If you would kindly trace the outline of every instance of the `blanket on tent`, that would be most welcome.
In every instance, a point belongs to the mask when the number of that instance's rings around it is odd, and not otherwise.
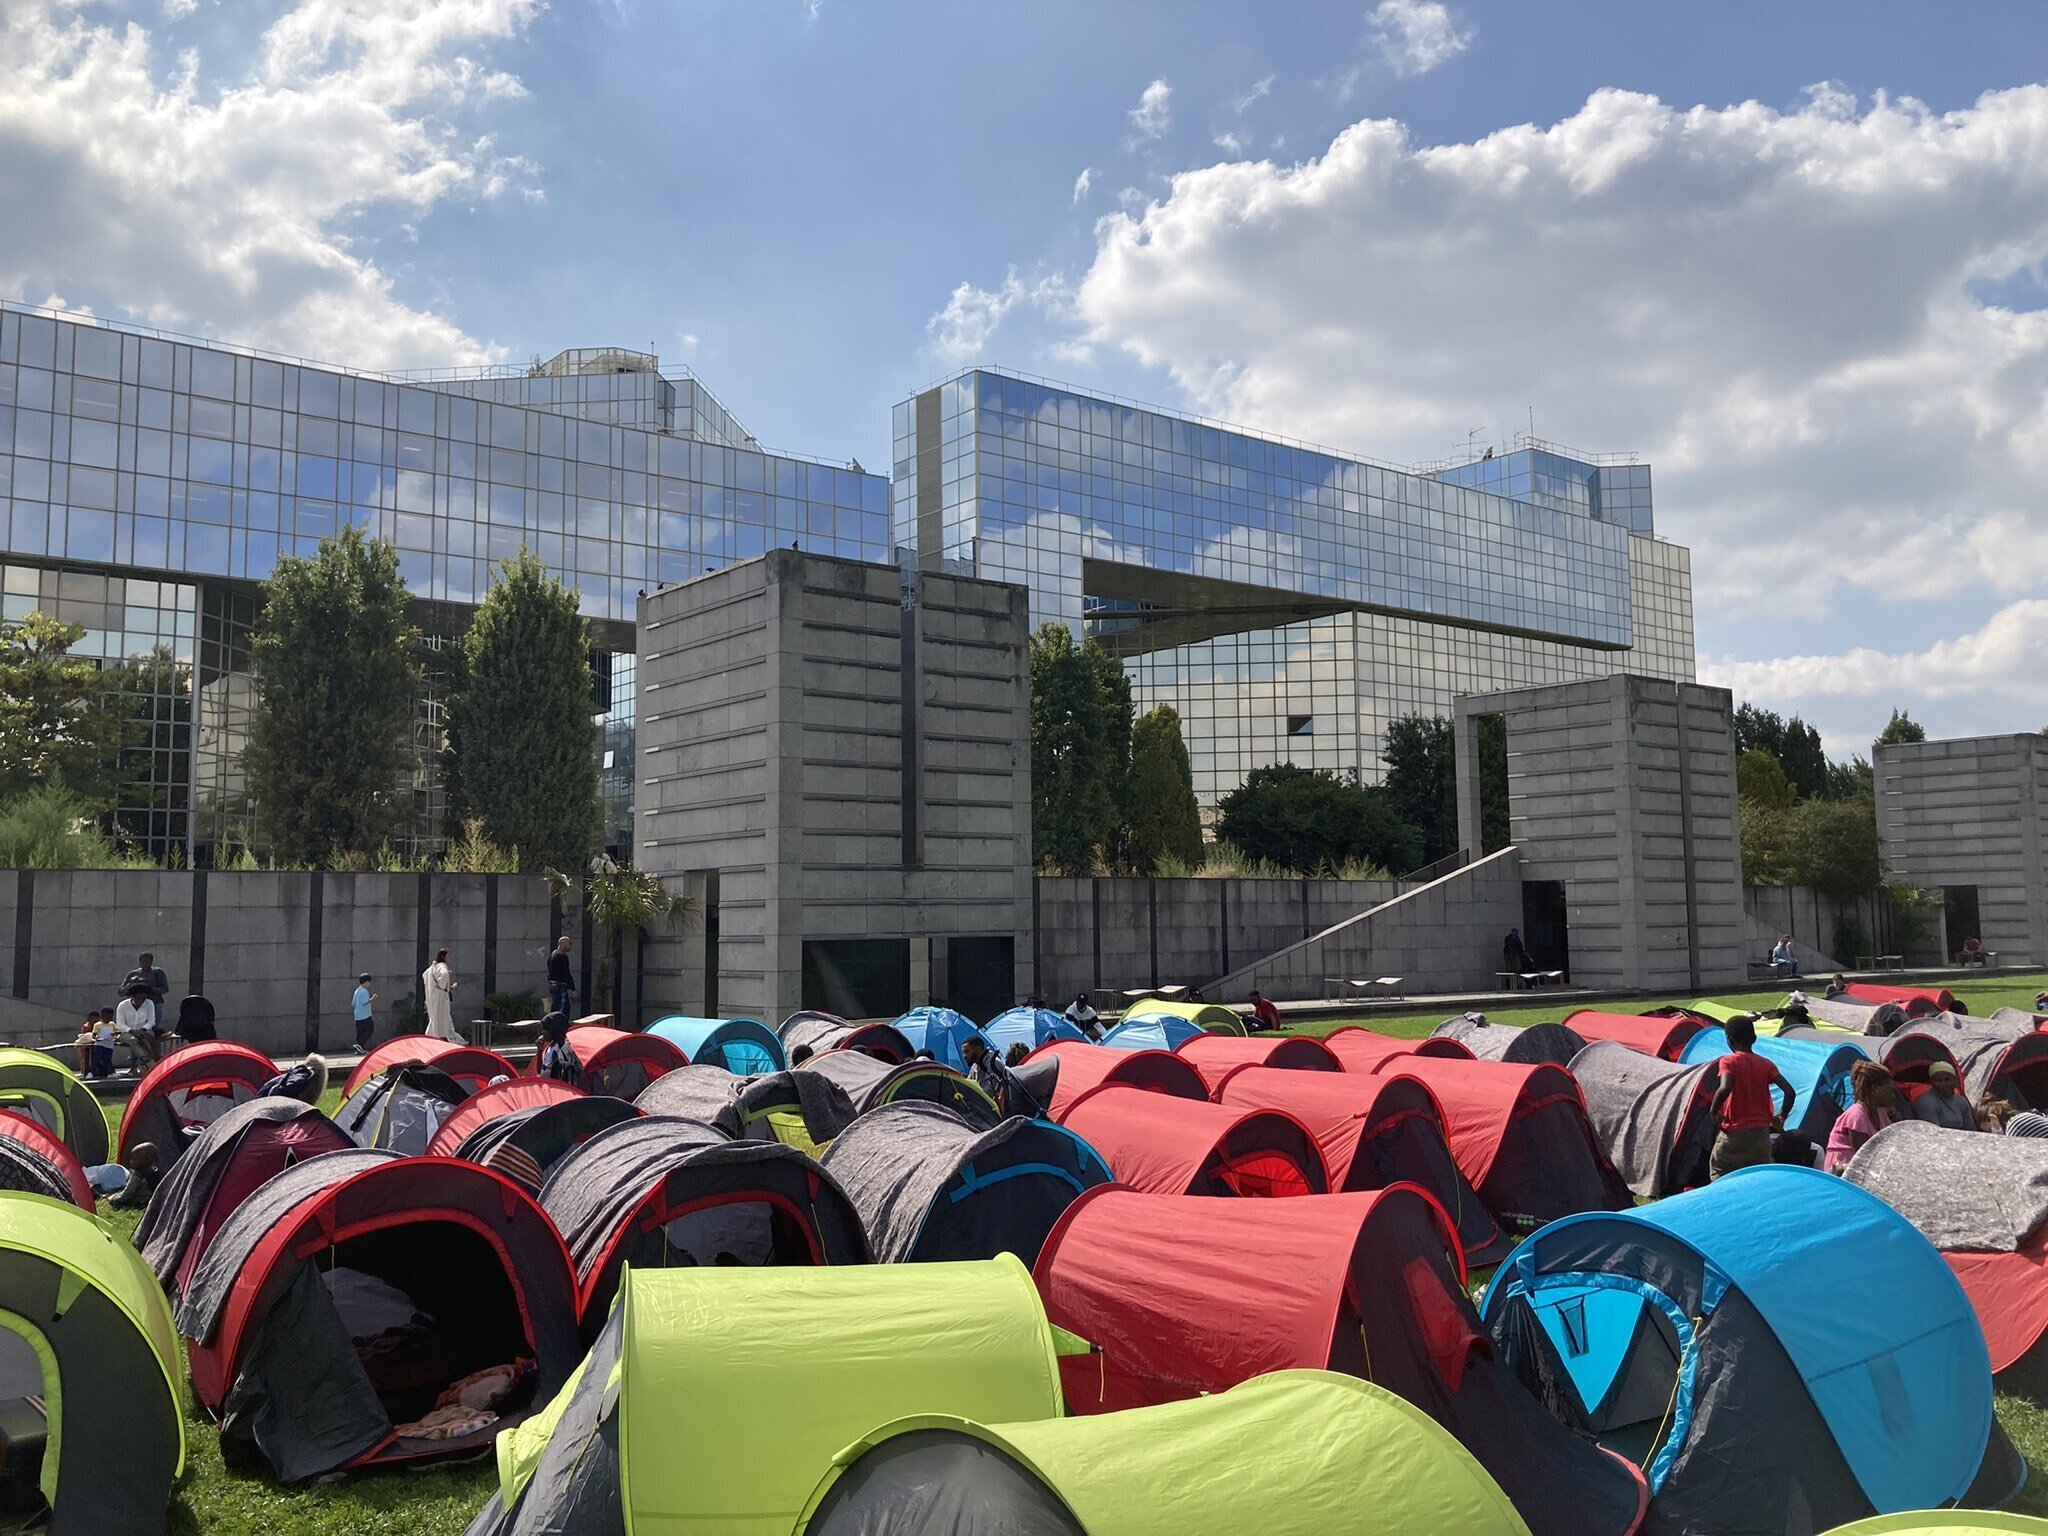
[[[1847,1169],[1847,1177],[1889,1204],[1941,1250],[2016,1252],[2048,1219],[2048,1141],[1945,1129],[1911,1119],[1885,1128],[1861,1148]]]
[[[152,1271],[167,1283],[179,1259],[183,1243],[197,1228],[217,1188],[221,1169],[214,1164],[222,1149],[240,1137],[252,1125],[266,1121],[285,1122],[321,1112],[295,1099],[273,1098],[254,1099],[232,1109],[214,1121],[169,1169],[134,1232],[133,1240]]]
[[[693,1065],[665,1073],[640,1094],[635,1102],[648,1115],[677,1116],[709,1125],[735,1140],[750,1136],[747,1113],[756,1104],[779,1099],[783,1093],[794,1092],[807,1133],[820,1146],[835,1138],[854,1117],[854,1107],[843,1090],[815,1072],[792,1070],[742,1078],[716,1065]],[[771,1139],[764,1134],[754,1139]]]
[[[571,1167],[567,1160],[557,1165],[540,1192],[541,1205],[563,1238],[581,1279],[616,1230],[622,1209],[638,1205],[682,1160],[717,1149],[729,1149],[730,1157],[744,1159],[762,1155],[759,1143],[742,1146],[713,1127],[677,1117],[657,1116],[624,1123],[591,1139],[575,1156],[572,1179],[557,1176]]]
[[[1947,1047],[1959,1066],[1966,1095],[1974,1104],[1989,1095],[1997,1069],[2016,1041],[2029,1031],[2013,1033],[1984,1020],[1956,1015],[1928,1015],[1891,1038],[1898,1040],[1930,1035]]]
[[[1465,1045],[1477,1059],[1522,1064],[1546,1062],[1565,1067],[1588,1043],[1565,1025],[1545,1021],[1520,1028],[1490,1024],[1482,1014],[1470,1014],[1445,1021],[1432,1032],[1431,1038],[1449,1038]]]
[[[1648,1056],[1616,1041],[1595,1041],[1575,1057],[1570,1067],[1585,1098],[1588,1118],[1604,1150],[1634,1195],[1654,1200],[1672,1192],[1674,1180],[1687,1171],[1671,1167],[1680,1150],[1677,1142],[1691,1104],[1712,1064],[1685,1066]]]
[[[1848,997],[1829,999],[1809,996],[1805,1005],[1809,1016],[1817,1023],[1841,1027],[1872,1035],[1889,1035],[1909,1023],[1909,1017],[1901,1006],[1895,1003],[1870,1004],[1858,1002]]]

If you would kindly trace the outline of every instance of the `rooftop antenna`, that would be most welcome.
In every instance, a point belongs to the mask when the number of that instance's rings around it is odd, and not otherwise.
[[[1471,451],[1475,438],[1486,429],[1482,426],[1469,430],[1464,445],[1465,458],[1469,461],[1472,456]]]

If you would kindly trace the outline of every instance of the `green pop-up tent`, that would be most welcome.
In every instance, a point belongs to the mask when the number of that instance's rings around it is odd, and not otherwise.
[[[883,1531],[909,1536],[1379,1536],[1527,1536],[1527,1526],[1483,1469],[1451,1435],[1414,1405],[1367,1381],[1323,1371],[1284,1371],[1258,1377],[1221,1394],[1091,1417],[993,1425],[928,1414],[885,1424],[839,1454],[806,1507],[793,1536],[848,1536]]]
[[[588,1536],[785,1536],[831,1457],[878,1422],[913,1413],[952,1413],[987,1422],[1057,1417],[1062,1411],[1056,1341],[1029,1273],[1008,1253],[990,1261],[908,1265],[625,1270],[614,1309],[591,1354],[546,1412],[498,1437],[500,1490],[470,1528],[470,1536],[524,1536],[569,1531]]]
[[[1913,1512],[1880,1516],[1835,1528],[1823,1536],[2048,1536],[2048,1520],[1981,1510],[1946,1510]]]

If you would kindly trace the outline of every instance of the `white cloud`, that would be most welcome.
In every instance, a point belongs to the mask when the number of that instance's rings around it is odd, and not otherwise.
[[[1268,74],[1257,81],[1242,94],[1232,101],[1232,111],[1241,116],[1258,101],[1270,95],[1276,79],[1276,75]]]
[[[1151,140],[1160,138],[1170,126],[1172,86],[1163,79],[1154,79],[1145,88],[1136,107],[1129,110],[1127,116],[1134,127],[1136,140]]]
[[[162,11],[165,18],[171,21],[181,20],[196,13],[198,6],[198,0],[163,0]]]
[[[520,81],[484,61],[485,50],[525,29],[542,0],[296,0],[261,33],[248,71],[229,81],[210,79],[196,50],[162,61],[146,26],[100,22],[72,0],[15,0],[0,31],[0,208],[37,210],[37,216],[0,219],[0,293],[60,283],[159,324],[372,367],[485,362],[502,354],[439,315],[405,302],[359,229],[366,212],[415,224],[437,209],[532,190],[535,168],[476,129],[476,109],[522,96]]]
[[[2047,563],[2048,314],[1985,306],[1972,287],[2048,263],[2048,86],[1999,91],[1948,115],[1889,98],[1861,107],[1822,90],[1788,113],[1756,104],[1679,110],[1644,95],[1602,90],[1563,122],[1506,128],[1474,142],[1418,148],[1395,121],[1364,121],[1342,132],[1321,157],[1294,166],[1238,162],[1181,173],[1164,197],[1102,220],[1094,260],[1075,295],[1086,338],[1163,369],[1208,413],[1403,459],[1440,458],[1478,422],[1506,436],[1535,404],[1539,432],[1592,449],[1639,450],[1655,465],[1659,531],[1693,547],[1702,630],[1752,611],[1877,623],[1883,602],[1990,592],[1997,601],[2037,591]]]
[[[816,22],[819,18],[822,10],[823,0],[804,0],[805,19],[807,24]]]
[[[1397,75],[1405,77],[1426,74],[1466,49],[1473,39],[1473,31],[1457,27],[1444,0],[1382,0],[1371,14],[1374,37],[1384,58]]]
[[[1241,157],[1246,150],[1246,141],[1233,131],[1225,131],[1214,134],[1212,140],[1214,145],[1232,157]]]
[[[1071,200],[1071,205],[1077,205],[1090,191],[1095,173],[1093,167],[1085,167],[1077,176],[1073,185]]]
[[[954,364],[984,357],[985,349],[1006,315],[1020,305],[1029,305],[1053,317],[1064,319],[1070,315],[1071,298],[1064,275],[1055,273],[1027,281],[1011,266],[1001,286],[983,290],[964,280],[950,293],[946,306],[927,321],[928,349],[943,360]]]

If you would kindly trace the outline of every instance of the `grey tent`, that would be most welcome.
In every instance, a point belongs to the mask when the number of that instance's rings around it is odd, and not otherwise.
[[[1939,1033],[1918,1033],[1907,1028],[1886,1038],[1877,1050],[1877,1059],[1889,1069],[1896,1080],[1906,1083],[1924,1083],[1928,1081],[1929,1068],[1937,1061],[1945,1061],[1957,1070],[1960,1080],[1961,1068],[1950,1042]]]
[[[1604,1151],[1636,1197],[1655,1200],[1704,1181],[1716,1131],[1710,1105],[1715,1086],[1712,1063],[1687,1066],[1647,1056],[1616,1041],[1594,1041],[1569,1063],[1584,1095],[1589,1122]]]
[[[636,1102],[648,1115],[676,1116],[712,1125],[730,1138],[786,1141],[796,1134],[790,1116],[801,1125],[803,1138],[819,1149],[839,1134],[858,1112],[844,1091],[835,1083],[817,1073],[784,1071],[742,1078],[716,1065],[693,1065],[666,1073],[643,1091]],[[857,1057],[884,1071],[872,1058]]]
[[[1845,996],[1834,999],[1809,997],[1806,1006],[1810,1016],[1815,1022],[1846,1028],[1873,1035],[1890,1035],[1910,1022],[1910,1017],[1900,1004],[1892,1002],[1874,1004],[1862,1003]]]
[[[382,1148],[413,1156],[422,1155],[445,1119],[470,1094],[455,1078],[431,1065],[415,1062],[396,1063],[362,1082],[337,1109],[333,1120],[358,1146]]]
[[[860,1052],[839,1050],[812,1057],[799,1071],[799,1075],[827,1079],[844,1092],[856,1116],[890,1103],[920,1101],[938,1104],[985,1129],[1003,1118],[1000,1108],[972,1078],[936,1061],[918,1059],[892,1066]]]
[[[1030,1266],[1059,1217],[1082,1191],[1113,1179],[1103,1158],[1072,1132],[1046,1121],[1013,1116],[991,1129],[978,1128],[940,1105],[915,1102],[885,1105],[856,1120],[827,1152],[823,1167],[839,1181],[860,1214],[877,1261],[987,1259],[1008,1251]]]
[[[454,1151],[454,1157],[492,1169],[537,1194],[554,1164],[580,1144],[612,1126],[640,1118],[642,1112],[635,1105],[609,1095],[593,1094],[514,1112],[494,1118],[472,1131]]]
[[[2022,1033],[2032,1032],[2041,1026],[2042,1016],[2029,1011],[2008,1007],[2001,1007],[1990,1014],[1990,1023]]]
[[[1453,1039],[1467,1046],[1477,1059],[1522,1064],[1548,1063],[1566,1067],[1588,1042],[1563,1024],[1546,1022],[1518,1028],[1488,1024],[1483,1014],[1469,1014],[1445,1021],[1433,1031],[1431,1038]]]
[[[793,1015],[777,1030],[787,1056],[793,1060],[799,1048],[808,1047],[816,1056],[837,1050],[854,1050],[867,1052],[892,1063],[907,1062],[915,1057],[916,1049],[903,1033],[890,1024],[855,1025],[834,1015],[806,1012]]]
[[[1928,1035],[1949,1049],[1959,1068],[1967,1095],[1975,1103],[1988,1097],[2003,1099],[2022,1108],[2048,1108],[2048,1035],[2030,1032],[2016,1034],[1990,1021],[1945,1014],[1923,1018],[1891,1038],[1893,1043]]]
[[[775,1141],[732,1139],[710,1126],[677,1117],[652,1115],[614,1126],[582,1144],[558,1162],[541,1191],[540,1203],[566,1242],[578,1276],[580,1310],[587,1329],[595,1330],[609,1311],[623,1265],[643,1268],[737,1263],[745,1265],[863,1264],[870,1260],[860,1217],[837,1182],[804,1153]]]
[[[161,1283],[173,1294],[181,1291],[209,1241],[239,1205],[277,1173],[307,1160],[354,1146],[346,1135],[316,1108],[296,1099],[270,1096],[249,1101],[222,1114],[186,1150],[156,1189],[134,1233],[134,1242]]]

